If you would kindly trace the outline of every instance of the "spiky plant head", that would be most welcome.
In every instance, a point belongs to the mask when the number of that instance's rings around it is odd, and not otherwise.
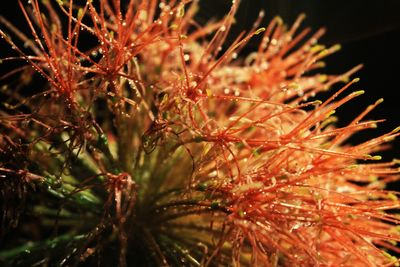
[[[230,11],[222,20],[200,25],[195,20],[200,1],[149,1],[131,0],[123,7],[119,0],[53,1],[30,0],[28,4],[19,2],[29,30],[18,29],[4,18],[0,20],[7,30],[0,32],[1,36],[18,53],[1,61],[24,60],[29,63],[7,73],[2,77],[17,76],[19,82],[1,92],[8,97],[1,110],[0,162],[2,207],[2,238],[0,262],[10,266],[46,265],[63,266],[77,265],[124,266],[387,266],[400,264],[390,253],[398,253],[398,192],[385,190],[385,185],[398,179],[398,161],[382,162],[376,153],[399,134],[399,129],[355,145],[350,145],[345,141],[356,132],[375,127],[382,120],[365,120],[366,115],[383,100],[378,100],[364,110],[345,127],[335,127],[334,111],[365,91],[348,92],[358,80],[350,78],[361,66],[339,75],[320,74],[323,58],[337,51],[338,45],[327,48],[317,42],[325,30],[320,30],[308,37],[308,29],[298,32],[303,15],[289,28],[277,17],[265,28],[259,26],[263,13],[250,31],[241,33],[231,44],[226,40],[240,2],[234,0]],[[316,95],[341,82],[346,84],[325,101],[316,100]],[[253,38],[258,38],[261,44],[253,53],[241,56],[240,51]],[[23,48],[11,39],[12,34],[24,43]]]

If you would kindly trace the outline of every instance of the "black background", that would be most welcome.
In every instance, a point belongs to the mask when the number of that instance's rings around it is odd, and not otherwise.
[[[327,32],[320,42],[329,46],[338,43],[342,44],[342,50],[326,59],[327,65],[325,69],[327,73],[337,74],[342,73],[361,63],[365,67],[353,77],[360,77],[361,81],[352,88],[356,90],[366,90],[365,94],[342,107],[336,113],[340,120],[338,125],[342,126],[349,122],[367,106],[382,97],[386,100],[366,118],[371,119],[387,119],[387,121],[379,125],[378,130],[366,131],[356,135],[349,141],[356,143],[389,131],[400,125],[399,99],[400,93],[400,47],[399,43],[400,35],[400,1],[394,0],[375,1],[355,0],[346,1],[330,0],[274,0],[270,1],[244,0],[241,4],[237,17],[238,25],[233,29],[232,40],[240,30],[249,29],[252,25],[261,9],[265,11],[266,17],[261,26],[265,26],[275,15],[280,15],[287,24],[292,24],[300,13],[305,13],[307,17],[303,24],[303,28],[309,26],[315,31],[321,27],[325,27]],[[229,9],[229,1],[202,0],[201,18],[206,18],[210,16],[216,16]],[[400,157],[400,143],[398,138],[393,144],[392,150],[381,153],[385,160],[395,157]],[[254,42],[249,44],[255,49],[258,42]]]

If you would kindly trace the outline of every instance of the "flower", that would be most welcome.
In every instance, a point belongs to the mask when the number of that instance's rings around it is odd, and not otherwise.
[[[321,60],[340,49],[339,45],[326,48],[316,41],[325,32],[321,29],[307,39],[308,30],[298,31],[303,15],[288,29],[278,16],[265,28],[259,27],[263,12],[253,28],[227,45],[227,37],[240,1],[233,1],[230,11],[222,20],[201,25],[196,22],[197,1],[130,1],[123,8],[119,1],[85,1],[83,5],[68,1],[31,1],[27,6],[19,2],[33,40],[2,17],[1,22],[26,45],[21,49],[4,30],[0,35],[19,55],[2,61],[22,59],[30,63],[5,75],[23,78],[31,73],[31,66],[41,77],[33,76],[17,90],[5,90],[8,99],[1,115],[0,159],[1,191],[4,198],[2,224],[3,239],[11,240],[1,247],[0,259],[4,264],[22,266],[44,264],[57,265],[90,264],[129,266],[318,266],[397,266],[400,262],[389,253],[400,253],[395,242],[400,240],[398,229],[399,219],[395,212],[399,207],[398,192],[385,190],[385,185],[398,179],[398,161],[384,162],[375,154],[400,133],[399,129],[353,146],[344,142],[355,133],[375,126],[382,120],[365,120],[366,115],[383,100],[377,100],[346,126],[338,128],[334,126],[336,110],[365,91],[348,92],[359,79],[350,79],[360,65],[340,75],[320,74]],[[325,101],[316,100],[317,94],[344,80],[346,84]],[[253,37],[261,39],[258,49],[245,57],[239,52]]]

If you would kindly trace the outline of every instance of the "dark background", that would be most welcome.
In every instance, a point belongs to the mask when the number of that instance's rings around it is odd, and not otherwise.
[[[329,46],[338,43],[342,44],[342,50],[325,59],[327,65],[325,69],[327,73],[337,74],[342,73],[361,63],[365,66],[353,77],[361,77],[361,82],[353,86],[353,90],[366,90],[365,94],[342,107],[336,113],[340,120],[338,125],[342,126],[351,121],[356,116],[368,105],[382,97],[386,100],[366,118],[371,119],[387,119],[387,121],[379,125],[378,129],[363,132],[354,136],[350,141],[356,143],[387,132],[400,125],[399,99],[400,85],[400,47],[399,43],[400,35],[400,1],[396,0],[371,1],[359,0],[342,1],[337,0],[242,0],[237,17],[238,22],[233,31],[232,40],[240,30],[251,28],[261,9],[265,11],[266,16],[261,26],[265,26],[275,15],[280,15],[286,24],[291,25],[300,13],[304,13],[308,16],[301,27],[310,27],[315,31],[321,27],[327,28],[327,32],[320,42]],[[230,1],[212,0],[201,0],[202,6],[200,18],[206,20],[207,17],[223,14],[229,9]],[[389,160],[394,157],[400,157],[400,143],[399,138],[393,143],[392,150],[381,153],[384,159]],[[256,48],[257,42],[255,41],[249,45]]]
[[[352,90],[365,90],[366,94],[352,101],[337,111],[340,121],[338,125],[342,126],[351,120],[368,105],[382,97],[386,100],[366,118],[371,119],[387,119],[385,123],[380,124],[378,129],[357,134],[351,141],[356,143],[389,131],[400,125],[399,107],[400,73],[400,46],[398,40],[400,36],[400,0],[395,0],[347,0],[242,0],[237,17],[237,23],[230,37],[232,41],[238,32],[251,27],[261,9],[265,10],[266,16],[261,26],[266,26],[269,20],[279,14],[289,26],[301,12],[308,16],[303,24],[303,28],[309,26],[316,30],[320,27],[326,27],[328,32],[319,42],[329,46],[338,43],[342,44],[342,50],[326,59],[327,64],[326,72],[334,74],[343,73],[359,63],[364,64],[364,68],[354,77],[361,77],[361,82],[354,86]],[[201,8],[197,19],[202,23],[214,17],[222,17],[229,9],[231,0],[200,0]],[[0,14],[6,17],[27,32],[29,31],[18,5],[18,0],[9,0],[1,3]],[[381,153],[385,160],[395,157],[400,157],[400,143],[399,138],[394,142],[391,150]],[[0,59],[9,54],[13,51],[0,39]],[[249,44],[248,51],[256,48],[258,42],[254,41]],[[8,70],[10,66],[3,63],[0,67],[0,71]]]

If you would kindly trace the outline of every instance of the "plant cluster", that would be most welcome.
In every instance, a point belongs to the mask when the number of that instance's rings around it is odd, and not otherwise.
[[[227,40],[240,1],[234,0],[229,12],[224,18],[201,25],[195,20],[200,1],[129,0],[124,6],[120,0],[78,1],[29,0],[27,4],[19,2],[29,30],[19,29],[4,18],[0,18],[5,30],[0,35],[15,51],[15,55],[2,59],[2,64],[20,60],[27,62],[3,75],[1,79],[9,81],[2,88],[3,103],[0,112],[0,164],[1,226],[0,263],[6,266],[68,266],[72,265],[133,266],[398,266],[399,262],[392,254],[400,252],[395,242],[399,241],[398,192],[385,190],[385,185],[399,178],[398,161],[383,162],[375,153],[387,147],[387,143],[400,134],[398,128],[384,135],[353,145],[346,142],[354,133],[376,127],[381,120],[366,120],[366,115],[380,103],[381,99],[367,107],[345,127],[335,127],[335,110],[363,93],[359,91],[347,93],[359,79],[350,78],[361,66],[339,75],[321,74],[322,59],[338,50],[340,46],[327,47],[317,43],[324,29],[311,34],[309,29],[299,30],[302,15],[288,28],[278,16],[265,28],[261,27],[263,12],[249,32],[241,32],[230,45]],[[346,84],[324,101],[317,100],[316,95],[341,82]],[[257,50],[247,55],[239,53],[253,37],[261,40]]]

